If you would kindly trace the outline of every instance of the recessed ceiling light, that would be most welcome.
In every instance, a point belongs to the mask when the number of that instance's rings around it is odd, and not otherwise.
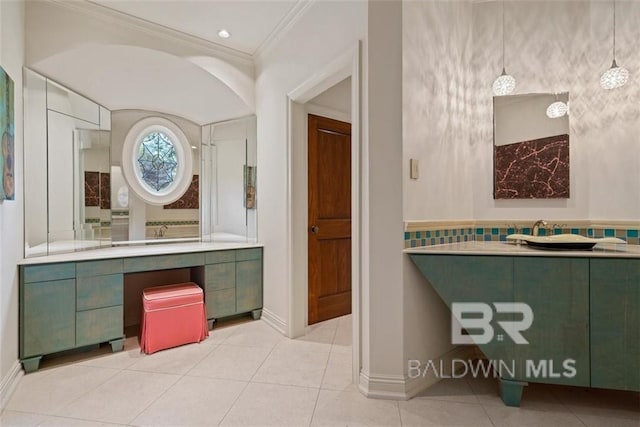
[[[218,33],[217,33],[219,37],[225,39],[229,38],[231,34],[226,29],[223,29],[219,30]]]

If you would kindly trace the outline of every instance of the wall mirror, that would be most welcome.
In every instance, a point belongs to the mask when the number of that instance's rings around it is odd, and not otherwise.
[[[256,167],[257,155],[256,116],[248,117],[212,124],[202,127],[202,220],[202,241],[237,242],[255,242],[257,230],[256,203]]]
[[[252,116],[203,126],[177,116],[142,110],[124,110],[110,111],[94,102],[28,69],[24,69],[25,257],[30,257],[119,245],[148,244],[189,241],[246,242],[256,241],[256,117]],[[135,195],[123,172],[123,149],[127,134],[135,124],[152,117],[159,118],[179,128],[187,143],[183,147],[192,159],[185,193],[170,203],[151,203]]]
[[[494,126],[494,199],[546,199],[569,198],[570,193],[569,156],[569,93],[540,93],[493,97]]]
[[[109,163],[110,113],[103,107],[61,86],[30,70],[24,69],[24,115],[25,237],[25,257],[40,256],[57,253],[110,246],[110,212],[108,204]]]

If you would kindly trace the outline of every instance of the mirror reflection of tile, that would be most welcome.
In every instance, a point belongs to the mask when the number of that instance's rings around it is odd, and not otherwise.
[[[193,175],[192,181],[190,185],[185,193],[181,198],[174,202],[170,204],[162,206],[165,209],[199,209],[199,175]]]
[[[569,134],[565,134],[504,145],[494,146],[494,199],[530,199],[569,198],[570,191],[569,172]]]

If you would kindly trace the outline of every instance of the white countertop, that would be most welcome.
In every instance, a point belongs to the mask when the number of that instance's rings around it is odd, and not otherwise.
[[[448,254],[473,255],[529,256],[556,257],[583,257],[594,258],[598,257],[613,258],[640,258],[640,245],[616,244],[596,244],[592,250],[552,250],[538,249],[531,247],[524,243],[520,244],[509,242],[491,242],[469,241],[456,243],[410,248],[404,250],[405,253],[414,254]]]
[[[99,249],[95,249],[44,256],[28,258],[21,260],[17,265],[23,265],[77,261],[85,261],[101,259],[120,258],[153,255],[162,255],[187,253],[213,251],[218,250],[251,248],[264,246],[262,244],[256,243],[224,242],[189,242],[185,243],[157,244],[134,246],[129,246],[107,247]]]

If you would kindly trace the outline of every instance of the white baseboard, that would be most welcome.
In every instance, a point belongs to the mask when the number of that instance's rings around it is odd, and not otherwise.
[[[421,371],[427,371],[426,375],[415,378],[411,378],[406,375],[380,375],[360,373],[360,378],[359,389],[366,396],[370,398],[376,398],[396,400],[406,400],[410,399],[419,393],[437,383],[441,378],[437,376],[435,372],[423,368]],[[454,349],[437,358],[432,360],[433,364],[437,366],[451,367],[454,359],[470,360],[477,356],[477,351],[475,347],[471,346],[461,346]],[[446,372],[447,376],[452,373]]]
[[[24,372],[21,368],[21,365],[19,361],[16,361],[10,370],[0,382],[0,415],[8,403],[20,380],[24,374]]]
[[[287,336],[288,326],[286,322],[281,318],[272,312],[265,308],[262,308],[262,315],[261,319],[270,326],[282,334]]]

